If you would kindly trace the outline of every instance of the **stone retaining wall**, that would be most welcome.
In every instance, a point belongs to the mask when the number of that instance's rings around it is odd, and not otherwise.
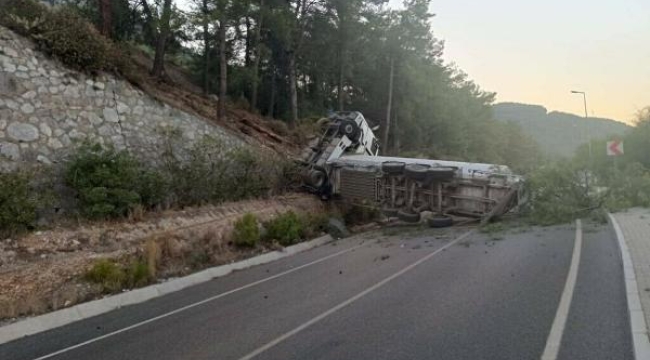
[[[36,50],[32,42],[0,26],[0,169],[13,169],[21,164],[38,162],[48,164],[60,161],[80,140],[89,139],[105,144],[112,144],[119,149],[128,149],[142,159],[153,160],[158,158],[165,129],[178,129],[183,138],[173,143],[186,148],[205,135],[220,139],[228,146],[239,146],[245,143],[234,134],[205,120],[159,102],[127,82],[108,75],[103,75],[93,78],[79,72],[70,70]]]

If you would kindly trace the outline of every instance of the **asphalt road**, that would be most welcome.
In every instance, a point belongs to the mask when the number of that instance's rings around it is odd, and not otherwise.
[[[270,264],[235,273],[186,290],[0,346],[0,359],[257,359],[540,359],[545,347],[567,277],[575,239],[575,226],[565,226],[537,229],[513,229],[501,234],[468,233],[468,228],[412,230],[384,230],[337,242]],[[606,226],[585,225],[581,257],[576,285],[561,344],[558,359],[633,359],[620,255],[612,231]],[[171,311],[224,293],[228,294],[168,316]],[[298,270],[247,288],[243,286],[301,266]]]

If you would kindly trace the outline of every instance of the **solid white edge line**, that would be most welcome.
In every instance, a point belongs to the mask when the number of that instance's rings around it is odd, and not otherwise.
[[[636,276],[630,253],[628,248],[621,228],[613,215],[608,212],[608,218],[614,230],[622,257],[623,263],[623,268],[630,327],[631,331],[634,350],[634,355],[636,360],[650,360],[650,343],[645,316],[641,305],[640,298]]]
[[[47,359],[93,343],[145,325],[182,312],[213,301],[232,294],[261,284],[278,278],[319,263],[355,250],[372,242],[364,242],[355,246],[329,255],[308,263],[277,274],[248,284],[185,306],[177,309],[123,328],[88,340],[80,343],[34,359],[39,360]]]
[[[564,330],[568,316],[577,278],[580,260],[582,244],[582,230],[581,219],[576,220],[576,232],[572,258],[564,289],[562,293],[555,317],[548,337],[544,351],[541,357],[542,360],[556,360],[558,355]]]
[[[368,294],[409,271],[460,241],[470,235],[474,231],[469,231],[447,244],[418,260],[410,265],[350,298],[344,301],[295,328],[247,354],[238,360],[249,360],[272,348],[282,342],[311,326],[317,323],[330,315],[360,299]]]

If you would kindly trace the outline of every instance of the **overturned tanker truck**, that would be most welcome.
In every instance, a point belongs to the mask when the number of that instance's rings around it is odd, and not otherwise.
[[[387,217],[396,217],[405,222],[419,222],[424,212],[436,214],[427,219],[429,225],[436,227],[450,226],[453,222],[451,215],[482,219],[483,223],[518,208],[521,200],[523,177],[514,174],[507,166],[490,164],[379,156],[379,145],[371,127],[360,112],[335,112],[320,122],[324,129],[322,136],[313,139],[301,154],[303,187],[325,199],[338,198],[347,202],[359,203],[380,208]]]

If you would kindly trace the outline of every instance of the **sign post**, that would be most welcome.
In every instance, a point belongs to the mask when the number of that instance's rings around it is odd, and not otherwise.
[[[616,157],[621,156],[624,154],[624,146],[623,141],[617,140],[613,140],[615,141],[608,141],[607,144],[607,155]]]

